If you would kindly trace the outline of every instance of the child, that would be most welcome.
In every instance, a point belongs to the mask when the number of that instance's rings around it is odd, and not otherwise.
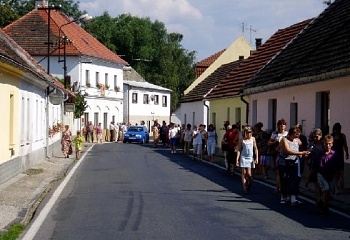
[[[74,145],[75,143],[76,154],[76,158],[77,160],[80,159],[80,156],[82,148],[82,144],[84,140],[82,136],[81,137],[81,132],[79,131],[77,131],[77,135],[73,140]]]
[[[238,144],[236,161],[236,165],[241,167],[241,173],[243,189],[243,190],[246,195],[249,191],[251,186],[252,180],[252,175],[251,168],[254,168],[254,164],[258,164],[258,152],[257,145],[255,139],[252,135],[252,130],[250,126],[246,125],[243,130],[242,138],[239,140]]]

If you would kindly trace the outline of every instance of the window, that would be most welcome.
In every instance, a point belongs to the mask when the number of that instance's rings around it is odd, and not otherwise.
[[[241,119],[241,108],[235,108],[235,116],[236,122],[242,122]]]
[[[274,129],[276,128],[277,120],[277,99],[269,99],[268,102],[268,128],[270,129]]]
[[[105,73],[105,85],[106,87],[109,86],[108,81],[108,73]]]
[[[230,107],[227,108],[226,118],[229,122],[230,120]]]
[[[213,111],[212,116],[211,122],[215,127],[216,125],[216,113],[214,112]]]
[[[14,139],[14,133],[15,123],[14,125],[15,119],[15,98],[13,94],[10,94],[9,100],[10,104],[9,119],[10,126],[9,127],[9,142],[11,146],[11,150],[15,143]]]
[[[323,134],[325,135],[329,133],[330,127],[330,93],[329,91],[326,91],[322,92],[317,92],[316,95],[316,116],[315,121],[316,119],[315,125],[321,128]]]
[[[90,71],[88,70],[85,71],[85,76],[86,86],[90,87],[88,86],[91,84],[90,81]]]
[[[100,84],[99,73],[100,72],[96,72],[96,86]]]
[[[290,126],[295,126],[298,122],[298,103],[290,103],[290,122],[289,120]]]
[[[252,123],[254,124],[258,122],[257,107],[257,100],[253,100],[252,103]]]
[[[104,129],[107,129],[108,124],[107,126],[108,122],[107,123],[108,119],[108,113],[104,113],[103,126]]]
[[[143,104],[149,104],[149,95],[148,94],[144,94],[143,97]]]
[[[88,125],[89,117],[89,113],[84,113],[84,126],[87,126]]]
[[[132,103],[138,103],[138,94],[136,93],[132,93]]]
[[[117,82],[117,75],[114,75],[114,87],[116,90],[117,85],[118,87]]]
[[[94,125],[97,126],[99,122],[99,114],[100,113],[96,112],[94,114]]]
[[[159,105],[159,95],[154,95],[154,105]]]
[[[167,107],[167,96],[162,96],[162,105],[163,107]]]

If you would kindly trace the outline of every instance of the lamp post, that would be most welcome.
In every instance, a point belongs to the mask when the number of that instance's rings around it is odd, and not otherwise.
[[[59,56],[58,63],[63,62],[64,78],[64,84],[65,90],[67,87],[68,77],[67,72],[66,53],[66,47],[67,45],[72,43],[65,35],[61,37],[61,31],[63,34],[62,29],[63,27],[78,21],[82,21],[86,22],[92,19],[92,17],[87,14],[83,14],[78,18],[66,23],[61,25],[59,28],[59,35],[58,44],[59,52]],[[61,51],[61,38],[63,41],[63,59],[60,59],[61,54],[60,49]]]

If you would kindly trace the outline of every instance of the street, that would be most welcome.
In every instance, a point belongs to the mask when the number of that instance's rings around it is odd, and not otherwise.
[[[279,203],[279,196],[275,194],[273,188],[255,182],[249,195],[242,194],[240,175],[229,176],[221,169],[185,156],[180,153],[171,154],[169,149],[161,148],[154,148],[150,145],[108,143],[104,144],[96,144],[80,161],[71,178],[67,177],[67,182],[59,195],[53,190],[38,211],[23,239],[85,239],[121,239],[125,240],[150,239],[266,239],[349,239],[350,233],[349,218],[332,213],[330,217],[319,217],[313,204],[306,202],[297,207]],[[51,208],[47,208],[51,200],[56,197],[57,201],[53,202]],[[40,214],[47,212],[43,219]],[[37,224],[37,230],[33,230]]]

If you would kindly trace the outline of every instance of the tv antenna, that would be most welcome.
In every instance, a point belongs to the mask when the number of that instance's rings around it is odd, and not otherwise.
[[[257,30],[252,28],[252,26],[251,24],[249,28],[246,28],[244,23],[242,23],[242,33],[243,37],[244,35],[245,30],[249,30],[249,41],[251,45],[252,43],[252,33],[256,33],[257,31]]]

